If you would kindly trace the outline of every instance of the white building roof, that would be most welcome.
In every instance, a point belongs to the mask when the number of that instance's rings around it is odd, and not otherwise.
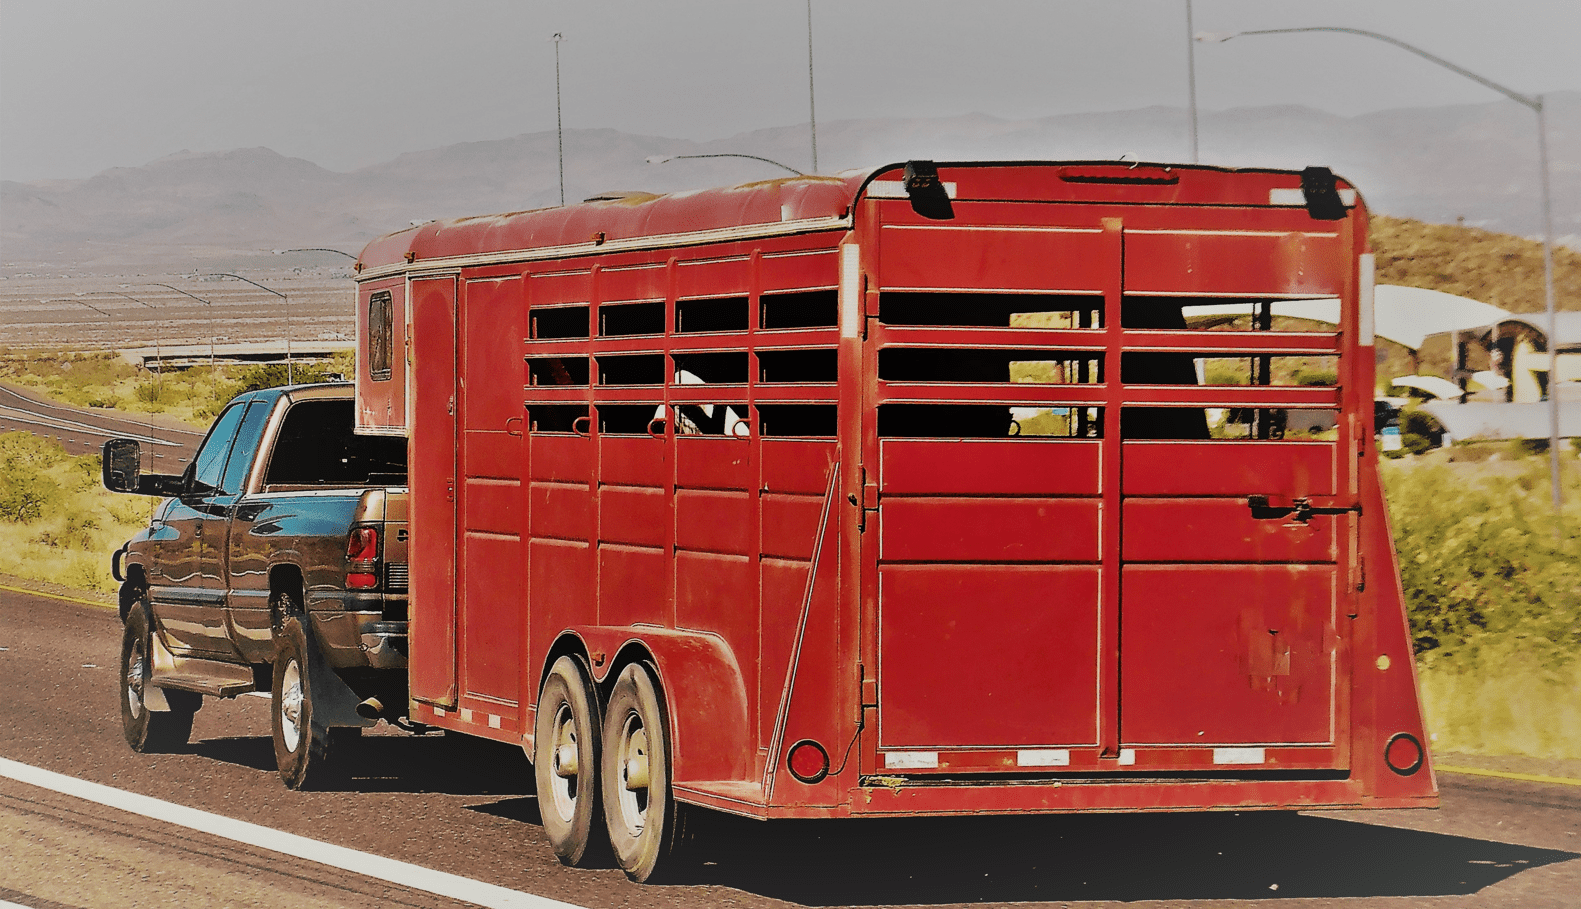
[[[1416,351],[1427,336],[1452,331],[1462,331],[1486,327],[1510,317],[1511,313],[1489,304],[1445,292],[1394,285],[1378,285],[1375,290],[1375,334]],[[1272,306],[1273,315],[1313,320],[1337,325],[1339,317],[1339,299],[1330,299],[1275,301]],[[1224,315],[1245,314],[1251,311],[1250,303],[1190,307],[1188,315]]]

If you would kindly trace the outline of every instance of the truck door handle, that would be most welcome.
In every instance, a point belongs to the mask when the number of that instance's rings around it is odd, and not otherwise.
[[[1254,519],[1261,520],[1273,520],[1291,517],[1298,523],[1307,524],[1313,515],[1335,515],[1349,513],[1361,514],[1362,510],[1360,504],[1350,506],[1324,507],[1313,506],[1307,497],[1296,498],[1288,504],[1270,502],[1272,497],[1264,495],[1248,496],[1247,504]]]

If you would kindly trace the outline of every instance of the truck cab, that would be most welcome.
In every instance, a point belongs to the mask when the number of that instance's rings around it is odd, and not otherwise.
[[[127,632],[123,655],[123,719],[129,743],[140,751],[184,745],[203,696],[226,698],[253,691],[272,691],[276,704],[276,748],[288,783],[306,783],[299,746],[313,737],[300,718],[313,708],[322,731],[370,724],[404,703],[407,622],[404,440],[355,434],[351,385],[329,384],[259,390],[239,395],[221,411],[186,471],[179,476],[141,475],[136,441],[115,439],[105,445],[104,484],[113,491],[163,496],[148,526],[116,553],[112,564]],[[281,691],[278,655],[290,650],[287,638],[296,638],[299,666]],[[319,701],[303,708],[303,696]]]

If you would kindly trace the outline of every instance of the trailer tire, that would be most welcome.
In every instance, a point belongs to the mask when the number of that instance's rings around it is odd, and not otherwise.
[[[271,718],[273,745],[279,773],[285,785],[292,790],[320,788],[328,781],[331,738],[329,729],[318,722],[315,716],[313,696],[307,664],[309,643],[300,616],[286,615],[277,636],[271,693]]]
[[[533,764],[537,797],[544,830],[559,861],[566,866],[585,866],[602,851],[600,824],[600,789],[598,779],[600,752],[600,719],[592,686],[577,659],[564,655],[554,662],[541,691],[536,714]]]
[[[195,713],[201,705],[201,695],[182,691],[164,691],[169,711],[155,711],[146,703],[145,693],[150,684],[152,665],[152,625],[145,600],[131,607],[127,614],[123,634],[120,667],[120,702],[124,737],[133,751],[141,753],[171,752],[183,748],[189,741]]]
[[[641,883],[672,876],[682,868],[680,845],[684,842],[688,808],[673,799],[669,721],[651,669],[644,663],[633,663],[625,668],[616,681],[605,713],[603,739],[605,748],[602,769],[605,820],[617,862],[631,880]]]

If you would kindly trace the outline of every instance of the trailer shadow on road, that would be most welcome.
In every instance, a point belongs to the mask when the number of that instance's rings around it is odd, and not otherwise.
[[[698,838],[671,883],[722,886],[807,906],[1092,901],[1271,899],[1464,895],[1474,893],[1527,870],[1581,858],[1579,853],[1286,812],[880,819],[760,822],[703,812]],[[534,827],[541,826],[530,766],[519,747],[456,735],[378,735],[365,736],[340,754],[354,765],[349,775],[329,788],[362,793],[420,792],[497,798],[465,807],[470,811]],[[269,736],[209,738],[192,744],[193,754],[273,774],[274,757]]]
[[[679,882],[720,884],[805,905],[920,904],[1085,900],[1111,901],[1461,895],[1473,893],[1526,870],[1581,857],[1576,853],[1287,813],[1208,814],[993,818],[950,818],[761,823],[730,820],[718,824],[701,850],[711,862]]]

